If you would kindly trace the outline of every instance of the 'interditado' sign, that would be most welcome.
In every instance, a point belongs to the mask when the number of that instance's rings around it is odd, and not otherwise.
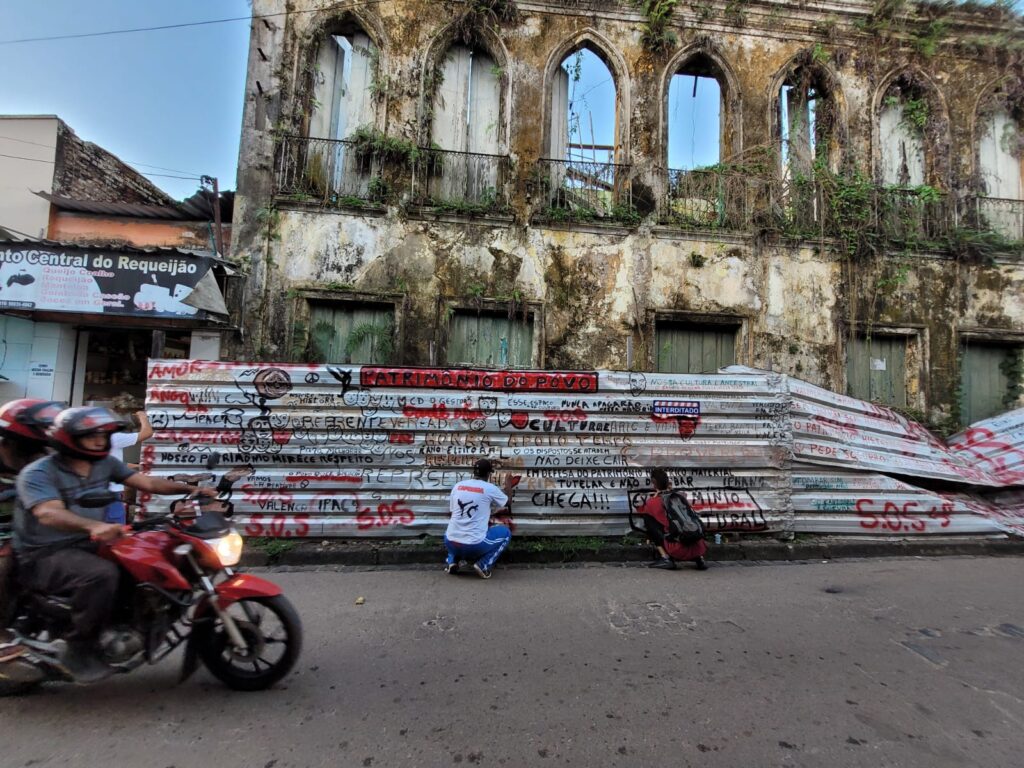
[[[42,248],[23,244],[12,244],[0,248],[0,309],[34,310],[175,318],[203,318],[205,313],[183,302],[212,267],[211,259],[178,252],[170,255],[100,251],[85,249]]]

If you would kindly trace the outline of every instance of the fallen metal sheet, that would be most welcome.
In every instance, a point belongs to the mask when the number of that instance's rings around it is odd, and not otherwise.
[[[965,431],[949,438],[947,442],[951,451],[966,463],[971,463],[989,474],[1001,486],[1024,485],[1024,407],[973,424]]]
[[[862,534],[876,536],[901,536],[981,534],[995,534],[1007,532],[993,507],[963,494],[939,493],[920,488],[902,480],[880,474],[822,469],[805,465],[794,466],[793,481],[794,533]]]

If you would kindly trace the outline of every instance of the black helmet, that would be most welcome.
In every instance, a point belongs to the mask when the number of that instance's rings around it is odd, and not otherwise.
[[[109,456],[110,448],[109,438],[103,450],[89,450],[82,447],[79,442],[82,437],[99,432],[107,435],[126,429],[126,424],[109,409],[98,407],[76,407],[63,410],[57,416],[48,434],[52,446],[60,453],[64,455],[95,462]]]

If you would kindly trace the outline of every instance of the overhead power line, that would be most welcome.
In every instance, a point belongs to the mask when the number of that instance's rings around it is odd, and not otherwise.
[[[341,2],[329,7],[256,15],[224,18],[153,26],[60,35],[0,40],[0,45],[9,45],[88,38],[187,28],[261,19],[266,19],[283,16],[339,10],[378,4],[385,0],[358,0],[347,2]]]
[[[201,174],[196,173],[179,169],[165,167],[152,164],[127,160],[121,161],[130,166],[138,166],[151,168],[163,171],[169,171],[178,174],[186,174],[186,178],[200,178]],[[0,141],[6,140],[40,147],[48,149],[55,149],[55,145],[44,144],[40,143],[8,136],[0,135]],[[19,159],[31,160],[31,158],[17,157],[15,156],[5,155],[3,156]],[[145,175],[161,175],[159,174],[149,174],[139,171]]]

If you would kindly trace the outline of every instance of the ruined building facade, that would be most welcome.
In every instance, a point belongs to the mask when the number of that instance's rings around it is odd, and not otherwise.
[[[235,254],[249,275],[235,357],[344,363],[698,372],[733,363],[789,373],[823,386],[908,410],[937,424],[970,421],[1011,406],[1020,398],[1024,323],[1022,128],[1024,85],[1015,55],[1017,22],[1000,12],[894,3],[764,0],[634,4],[626,1],[396,0],[342,3],[331,0],[255,0],[235,216]],[[672,84],[680,75],[715,84],[720,95],[708,130],[717,131],[718,163],[704,169],[673,168],[669,151],[679,127],[669,106]],[[613,103],[574,134],[573,98],[582,52],[601,61],[614,85]]]

